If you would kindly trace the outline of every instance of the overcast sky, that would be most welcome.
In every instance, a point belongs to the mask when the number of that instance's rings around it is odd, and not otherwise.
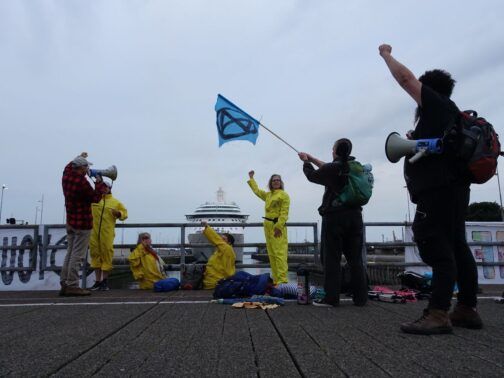
[[[403,134],[412,127],[415,104],[393,79],[377,50],[381,42],[393,45],[393,55],[419,76],[427,69],[444,68],[458,81],[452,98],[462,108],[475,108],[500,131],[504,121],[504,2],[496,1],[424,1],[237,1],[70,1],[0,1],[0,184],[6,184],[1,221],[10,216],[33,223],[40,198],[44,196],[43,223],[63,223],[64,201],[61,189],[61,173],[66,164],[84,150],[97,169],[116,164],[120,173],[112,191],[129,209],[129,222],[180,222],[202,202],[214,200],[219,186],[226,191],[226,200],[236,202],[252,221],[260,221],[265,205],[247,187],[248,170],[254,169],[260,186],[265,186],[271,173],[281,173],[291,200],[290,221],[317,221],[323,188],[306,181],[297,154],[263,129],[255,146],[243,140],[218,146],[214,109],[217,93],[221,93],[297,148],[329,162],[333,142],[342,136],[352,139],[357,160],[372,163],[375,180],[374,195],[364,211],[365,221],[404,221],[408,210],[401,164],[389,164],[384,153],[385,138],[392,130]],[[496,178],[484,185],[472,185],[472,201],[500,201]]]

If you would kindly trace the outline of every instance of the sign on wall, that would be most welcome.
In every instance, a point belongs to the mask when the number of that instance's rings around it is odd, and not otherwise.
[[[44,234],[44,226],[39,226],[39,235],[37,245],[34,246],[37,227],[23,228],[0,228],[0,290],[7,291],[36,290],[60,290],[60,278],[59,274],[66,252],[66,228],[54,228],[48,229],[47,240],[48,245],[65,247],[61,249],[57,248],[48,249],[43,253],[42,239]]]
[[[504,223],[500,222],[466,222],[466,236],[468,242],[504,242]],[[504,263],[504,246],[499,246],[477,245],[469,245],[476,262],[490,262],[488,263],[499,262]],[[478,278],[479,284],[504,284],[504,265],[500,266],[478,266]],[[407,246],[405,249],[405,263],[419,263],[421,260],[417,246]],[[416,266],[406,266],[406,269],[422,274],[426,272],[431,272],[430,267]],[[413,236],[411,226],[407,226],[405,231],[405,242],[413,242]]]

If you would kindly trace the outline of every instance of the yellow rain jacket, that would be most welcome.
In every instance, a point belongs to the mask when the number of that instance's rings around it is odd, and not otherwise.
[[[264,220],[264,230],[268,255],[272,273],[274,284],[288,283],[287,272],[288,274],[288,265],[287,261],[288,247],[287,229],[285,225],[288,219],[290,203],[289,195],[283,189],[278,189],[267,192],[260,189],[254,179],[247,180],[247,182],[254,193],[265,202],[265,217],[271,219],[279,218],[276,222],[268,220]],[[283,233],[279,238],[274,237],[274,228],[278,229]]]
[[[90,239],[90,245],[91,267],[105,271],[111,271],[113,267],[112,262],[114,252],[113,245],[115,234],[115,224],[117,218],[113,215],[112,210],[118,210],[121,214],[119,218],[123,222],[128,216],[127,210],[124,205],[110,194],[105,194],[99,202],[92,204],[93,226]]]
[[[134,279],[138,281],[140,289],[153,289],[154,283],[167,277],[164,272],[164,262],[157,254],[151,253],[140,243],[128,258],[130,266]]]
[[[219,280],[225,278],[229,277],[235,274],[235,253],[231,245],[225,242],[220,235],[215,232],[211,227],[207,226],[203,232],[205,236],[216,248],[207,263],[204,275],[203,284],[204,289],[213,289]]]

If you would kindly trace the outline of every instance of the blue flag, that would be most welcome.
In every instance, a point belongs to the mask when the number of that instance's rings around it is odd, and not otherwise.
[[[255,144],[258,136],[259,128],[259,122],[225,98],[219,93],[215,107],[216,115],[216,121],[219,139],[219,147],[226,142],[237,140],[247,140],[254,144]]]

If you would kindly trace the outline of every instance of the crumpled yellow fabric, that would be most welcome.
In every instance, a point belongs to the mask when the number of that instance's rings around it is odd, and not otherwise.
[[[280,306],[276,304],[269,304],[258,302],[240,302],[232,304],[232,307],[236,308],[257,309],[264,309],[262,310],[270,309],[274,309]]]

